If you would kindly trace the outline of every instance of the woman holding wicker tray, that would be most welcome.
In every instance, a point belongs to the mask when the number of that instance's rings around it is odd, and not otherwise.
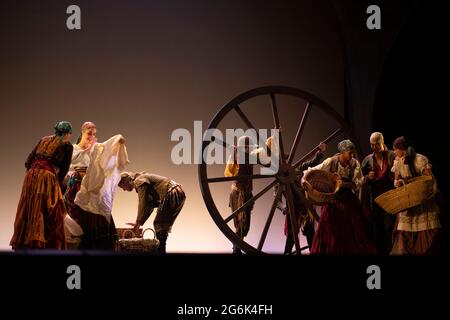
[[[436,181],[433,176],[433,189],[427,200],[420,205],[408,209],[397,214],[396,226],[393,237],[393,247],[391,253],[393,255],[417,255],[440,254],[444,254],[444,243],[439,215],[439,207],[435,199],[437,191]],[[399,137],[394,142],[393,146],[396,157],[392,170],[395,177],[394,183],[395,187],[400,187],[412,178],[425,175],[432,176],[431,165],[426,157],[415,152],[408,144],[405,137]]]
[[[355,194],[362,185],[363,179],[360,164],[354,157],[355,147],[353,143],[349,140],[343,140],[338,145],[339,153],[332,157],[328,158],[321,164],[306,171],[304,176],[307,177],[310,170],[325,170],[338,175],[340,187],[331,201],[323,205],[320,218],[311,249],[311,254],[328,255],[355,255],[359,254],[370,255],[377,253],[375,246],[370,236],[368,214]]]

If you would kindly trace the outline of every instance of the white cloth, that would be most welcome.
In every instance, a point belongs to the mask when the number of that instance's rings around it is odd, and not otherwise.
[[[82,209],[91,213],[103,215],[110,222],[113,201],[117,186],[121,178],[121,172],[129,162],[126,148],[124,144],[119,143],[119,139],[124,138],[120,134],[114,136],[105,142],[101,143],[95,143],[90,154],[90,163],[85,176],[82,181],[80,189],[75,198],[74,202]]]
[[[84,234],[82,229],[80,225],[67,214],[64,219],[64,223],[66,238],[77,237],[79,237]]]
[[[74,172],[76,167],[88,167],[90,162],[90,153],[94,148],[83,149],[76,144],[73,144],[73,150],[71,162],[69,170],[67,176],[70,177]],[[67,238],[78,237],[82,236],[84,234],[82,229],[80,225],[68,215],[64,219],[65,232]]]

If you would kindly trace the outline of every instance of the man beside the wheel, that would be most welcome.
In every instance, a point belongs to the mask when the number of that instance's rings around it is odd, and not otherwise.
[[[276,142],[271,136],[266,141],[267,151],[263,148],[258,148],[253,142],[252,138],[248,136],[243,136],[238,139],[237,146],[233,146],[233,151],[226,165],[224,174],[226,177],[237,176],[251,176],[253,173],[253,162],[249,161],[250,157],[268,157],[267,150],[271,153],[280,151]],[[324,157],[323,153],[326,149],[326,143],[319,143],[318,150],[313,159],[305,162],[296,170],[299,176],[299,184],[294,189],[294,202],[296,219],[303,225],[302,232],[306,237],[310,246],[314,234],[314,220],[306,214],[306,210],[299,199],[298,192],[302,192],[300,182],[303,171],[312,166],[319,164]],[[233,213],[253,197],[252,190],[253,184],[251,178],[245,178],[234,181],[232,185],[232,190],[230,194],[229,205]],[[254,204],[252,203],[233,215],[233,220],[237,236],[242,239],[248,234],[250,227],[250,218]],[[294,243],[288,216],[286,214],[285,231],[286,237],[285,254],[291,254]],[[241,254],[241,250],[235,246],[233,248],[233,254]],[[244,156],[246,159],[239,159]]]
[[[251,148],[254,152],[256,147],[252,138],[248,136],[242,136],[238,138],[237,146],[233,146],[233,151],[226,165],[224,174],[226,177],[237,176],[251,176],[253,173],[253,165],[250,161]],[[251,178],[247,178],[233,181],[229,201],[229,205],[232,212],[243,206],[245,203],[253,197],[252,191],[253,185]],[[247,235],[250,227],[250,220],[251,212],[253,209],[253,203],[252,203],[234,215],[233,220],[237,236],[242,239]],[[233,254],[241,254],[241,249],[234,245],[233,250]],[[251,155],[255,155],[253,151]]]
[[[132,191],[134,188],[138,194],[139,202],[136,223],[129,223],[134,226],[134,230],[137,231],[141,225],[145,223],[155,208],[158,208],[154,222],[154,228],[156,232],[156,237],[160,243],[158,249],[160,254],[166,254],[166,243],[168,235],[178,215],[183,207],[186,197],[181,185],[166,177],[161,176],[144,172],[135,173],[131,172],[123,172],[118,186],[126,191]]]
[[[227,162],[224,174],[226,177],[237,176],[249,176],[249,178],[245,178],[234,181],[232,185],[232,190],[230,194],[229,203],[232,213],[242,206],[253,197],[252,191],[253,187],[252,178],[250,177],[253,173],[253,169],[254,163],[268,163],[272,161],[272,155],[277,155],[278,150],[277,143],[277,139],[272,136],[265,141],[267,149],[254,144],[252,137],[244,135],[238,138],[237,146],[232,146],[233,150]],[[248,234],[250,227],[250,217],[255,203],[251,203],[234,215],[233,220],[237,236],[242,239]],[[233,246],[233,253],[238,255],[242,253],[239,247]]]

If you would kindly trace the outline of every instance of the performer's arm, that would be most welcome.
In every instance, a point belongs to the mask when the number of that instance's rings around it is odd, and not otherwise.
[[[319,165],[323,159],[324,158],[324,154],[319,150],[320,151],[317,151],[313,159],[303,162],[299,168],[298,167],[297,171],[303,171],[309,168],[309,167],[313,167]]]
[[[367,176],[372,169],[370,165],[370,157],[365,157],[361,163],[361,169],[364,176]]]
[[[71,163],[73,151],[73,145],[69,143],[68,143],[64,145],[64,154],[60,169],[58,175],[59,181],[63,181],[69,169]]]
[[[370,182],[374,180],[375,178],[375,173],[373,169],[373,156],[371,155],[363,159],[362,163],[361,164],[361,169],[363,177],[363,182]]]
[[[28,156],[25,163],[25,166],[27,170],[30,169],[31,166],[33,162],[36,155],[36,153],[39,143],[40,145],[40,140],[33,149],[31,153]]]
[[[149,184],[145,183],[143,184],[137,188],[138,194],[139,203],[138,206],[138,212],[136,220],[136,224],[141,225],[143,225],[147,220],[150,216],[153,211],[154,207],[152,204],[152,201],[149,201],[150,197],[150,194],[149,194],[151,186]]]
[[[297,172],[301,173],[302,171],[306,170],[311,167],[314,167],[320,164],[323,160],[324,156],[324,152],[326,149],[327,145],[325,143],[321,143],[320,142],[318,151],[317,151],[312,159],[308,161],[303,162],[297,170]]]

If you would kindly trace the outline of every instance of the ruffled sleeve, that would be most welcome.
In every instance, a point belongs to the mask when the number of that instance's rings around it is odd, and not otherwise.
[[[353,175],[353,181],[356,187],[356,190],[359,190],[362,186],[364,181],[364,177],[362,173],[361,166],[359,162],[360,161],[355,160],[356,162],[356,166]]]
[[[423,175],[425,170],[431,170],[432,166],[429,162],[428,158],[420,154],[416,154],[415,160],[414,163],[415,169],[418,174]]]

